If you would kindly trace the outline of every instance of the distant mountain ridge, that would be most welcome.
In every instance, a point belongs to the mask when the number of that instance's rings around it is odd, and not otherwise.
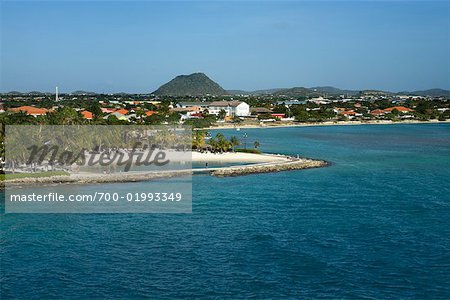
[[[267,95],[293,97],[298,97],[339,96],[350,97],[359,95],[361,92],[374,95],[395,95],[418,96],[443,97],[450,98],[450,90],[437,88],[424,90],[410,91],[393,92],[369,89],[361,90],[354,90],[340,89],[332,86],[300,87],[264,89],[252,91],[238,90],[226,90],[203,73],[194,73],[189,75],[181,75],[177,76],[157,89],[153,94],[159,96],[205,96],[210,95],[214,96],[231,95],[245,95],[258,96]],[[0,93],[2,95],[50,95],[55,93],[37,91],[27,92],[12,91],[10,92]],[[79,90],[69,93],[73,95],[89,95],[102,94],[93,92]],[[131,94],[148,94],[146,93],[114,93],[114,95],[123,96]]]
[[[391,92],[387,91],[370,89],[360,90],[349,90],[341,89],[329,86],[318,86],[309,88],[303,87],[283,88],[252,91],[230,90],[228,92],[233,95],[260,95],[271,94],[277,96],[300,97],[332,96],[338,96],[343,95],[347,97],[356,96],[361,92],[374,94],[397,95],[418,96],[441,97],[450,97],[450,90],[440,89],[439,88],[426,90],[414,91]]]
[[[317,87],[312,87],[309,89],[315,90],[320,92],[325,93],[332,95],[341,95],[354,96],[358,94],[360,92],[356,90],[343,90],[335,87],[327,86],[319,86]]]
[[[180,75],[176,77],[167,83],[158,88],[153,94],[161,96],[196,96],[215,95],[217,96],[229,94],[221,86],[212,80],[207,76],[203,73],[194,73],[189,75]]]
[[[403,92],[396,93],[398,94],[401,95],[411,95],[422,96],[441,97],[450,97],[450,91],[448,90],[441,89],[437,88],[433,89],[423,90],[418,91],[410,92],[407,91]]]
[[[292,88],[279,90],[273,94],[277,96],[300,97],[312,97],[321,96],[323,93],[319,91],[315,91],[315,90],[303,87],[294,87]]]
[[[311,88],[301,87],[283,88],[260,90],[255,91],[229,90],[228,92],[233,95],[247,94],[250,95],[269,95],[295,97],[310,97],[327,96],[325,95],[333,96],[337,96],[341,95],[348,96],[356,96],[362,91],[358,90],[344,90],[337,88],[329,86],[319,86],[315,87],[309,87]],[[370,92],[384,94],[395,94],[389,92],[374,90],[363,90],[362,92]]]
[[[93,95],[96,93],[87,91],[81,90],[76,90],[78,91],[74,91],[69,94],[76,95]]]

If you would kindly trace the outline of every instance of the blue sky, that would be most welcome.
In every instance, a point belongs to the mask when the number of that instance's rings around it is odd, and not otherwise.
[[[289,1],[285,2],[257,1],[161,2],[151,1],[129,2],[110,1],[32,2],[11,2],[1,2],[1,91],[52,91],[57,84],[63,93],[81,89],[99,92],[150,92],[176,75],[203,72],[227,89],[239,89],[250,90],[283,87],[303,86],[307,87],[328,85],[350,89],[418,90],[438,87],[450,89],[450,1],[432,2],[428,1],[326,2]]]

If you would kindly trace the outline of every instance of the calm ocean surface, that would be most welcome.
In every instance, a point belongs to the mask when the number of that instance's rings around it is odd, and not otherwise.
[[[209,176],[194,176],[193,214],[51,214],[1,214],[1,278],[1,299],[74,298],[173,298],[177,297],[240,298],[383,298],[450,299],[450,124],[427,124],[423,125],[376,125],[259,129],[221,131],[228,135],[242,136],[246,131],[248,146],[258,139],[263,151],[319,158],[331,161],[333,166],[325,168],[229,178],[216,178]],[[145,188],[146,183],[77,187],[56,187],[55,191],[87,192],[100,188],[107,191],[131,191]]]

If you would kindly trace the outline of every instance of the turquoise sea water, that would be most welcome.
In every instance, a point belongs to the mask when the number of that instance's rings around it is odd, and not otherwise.
[[[227,178],[217,178],[205,175],[193,176],[193,214],[100,214],[78,215],[1,214],[1,299],[68,298],[173,298],[177,297],[204,298],[384,298],[449,299],[450,293],[450,124],[428,124],[423,125],[375,125],[262,129],[223,132],[227,135],[241,136],[247,132],[247,146],[258,140],[263,151],[320,158],[331,161],[332,165],[326,168]],[[142,188],[145,182],[117,185],[103,185],[95,187],[115,191]],[[94,186],[86,187],[58,187],[54,189],[90,190]]]

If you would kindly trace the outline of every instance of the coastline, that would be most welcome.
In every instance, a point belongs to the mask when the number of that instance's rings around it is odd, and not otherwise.
[[[134,171],[123,173],[102,174],[90,173],[85,173],[71,174],[68,176],[62,176],[40,177],[36,178],[28,177],[16,179],[5,180],[2,184],[12,188],[20,188],[38,185],[73,184],[79,185],[88,184],[121,183],[156,180],[201,174],[207,174],[220,177],[248,175],[252,174],[277,172],[306,169],[324,167],[329,165],[327,161],[305,158],[296,158],[288,156],[275,154],[227,153],[221,154],[203,153],[199,153],[200,158],[204,161],[213,162],[246,162],[251,164],[243,165],[235,165],[223,167],[202,168],[164,171],[151,171],[147,172],[143,171]]]
[[[264,126],[259,125],[247,124],[241,125],[237,124],[221,125],[214,127],[203,128],[209,130],[238,129],[236,128],[245,129],[260,129],[277,128],[300,127],[307,127],[330,126],[345,126],[368,125],[386,125],[409,124],[429,124],[450,123],[450,120],[442,121],[435,120],[425,121],[407,120],[409,121],[396,121],[396,122],[385,120],[378,120],[374,121],[339,121],[333,122],[329,121],[325,122],[317,122],[295,123],[290,122],[285,124],[281,123],[264,123]]]
[[[10,187],[15,187],[19,188],[28,186],[39,185],[70,184],[76,184],[80,185],[87,184],[118,183],[134,182],[156,180],[200,174],[207,174],[220,177],[246,175],[250,174],[276,172],[314,168],[329,166],[331,163],[319,159],[301,158],[297,158],[279,154],[260,153],[262,154],[238,152],[228,152],[219,154],[210,152],[202,153],[193,151],[192,154],[192,162],[205,163],[205,168],[201,168],[154,172],[156,171],[132,171],[124,173],[101,174],[97,173],[73,173],[68,176],[55,176],[35,178],[29,177],[17,179],[11,179],[3,181],[0,189],[4,189],[6,184]],[[233,124],[207,128],[210,129],[257,129],[293,127],[338,126],[373,125],[416,124],[436,124],[440,123],[449,124],[450,120],[444,121],[431,120],[433,121],[404,121],[400,122],[384,121],[374,121],[370,122],[354,121],[288,124],[265,124],[268,126],[252,125],[233,126]],[[214,167],[208,168],[206,163],[221,163],[236,164],[223,167]]]

